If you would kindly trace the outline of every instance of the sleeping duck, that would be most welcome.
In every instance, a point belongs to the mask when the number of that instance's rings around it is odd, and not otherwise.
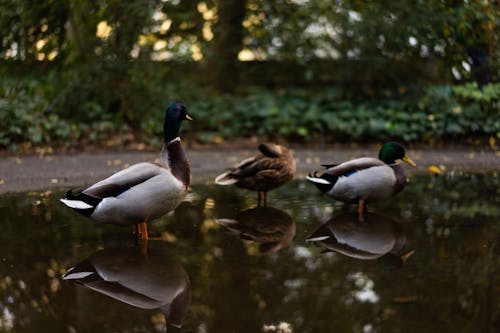
[[[73,267],[69,268],[62,278],[67,281],[75,283],[124,303],[143,309],[161,309],[165,317],[167,328],[167,332],[176,331],[180,328],[187,313],[191,302],[191,287],[188,275],[179,263],[161,252],[149,251],[147,256],[142,255],[137,248],[115,248],[111,249],[100,250]]]
[[[263,143],[258,146],[260,154],[242,161],[238,165],[226,172],[216,177],[215,183],[221,185],[229,185],[233,184],[241,188],[252,190],[258,192],[258,196],[257,200],[260,206],[262,200],[264,205],[267,205],[267,192],[280,186],[293,178],[296,170],[296,164],[292,152],[283,146],[271,143]]]
[[[192,119],[186,112],[186,107],[181,102],[174,102],[167,109],[164,121],[164,145],[159,163],[147,162],[135,164],[110,176],[82,190],[71,190],[67,192],[66,197],[59,200],[67,206],[99,223],[107,223],[119,225],[135,225],[136,234],[144,240],[148,239],[146,222],[153,220],[176,208],[183,200],[187,192],[190,179],[190,165],[182,146],[179,134],[182,121]]]
[[[406,176],[404,170],[395,160],[401,160],[415,167],[415,164],[406,154],[404,147],[396,142],[388,142],[382,146],[379,152],[379,159],[375,158],[365,157],[352,160],[340,164],[332,165],[322,165],[328,169],[322,174],[318,176],[318,171],[306,178],[316,185],[322,192],[326,193],[335,199],[348,203],[358,203],[358,215],[362,221],[365,203],[380,200],[386,199],[402,191],[406,183]]]

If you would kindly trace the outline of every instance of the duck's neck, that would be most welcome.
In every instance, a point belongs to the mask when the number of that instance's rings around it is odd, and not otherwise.
[[[163,147],[162,154],[162,159],[165,165],[175,177],[183,183],[186,187],[189,185],[190,177],[190,167],[189,162],[182,146],[180,138],[176,137],[170,141],[165,143]]]
[[[394,194],[398,193],[403,190],[406,184],[406,176],[404,170],[402,166],[396,163],[388,165],[392,168],[396,178],[396,181],[394,185]]]

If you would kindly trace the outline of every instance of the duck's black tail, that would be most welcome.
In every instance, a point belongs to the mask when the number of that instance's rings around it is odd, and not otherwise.
[[[76,191],[70,190],[66,193],[66,197],[59,200],[67,206],[73,209],[79,213],[83,215],[88,216],[92,214],[97,206],[103,199],[90,195],[86,194],[81,191]]]
[[[318,177],[316,171],[314,174],[310,174],[307,178],[307,180],[311,181],[319,190],[323,192],[327,192],[331,190],[337,181],[339,177],[331,174],[325,173]]]

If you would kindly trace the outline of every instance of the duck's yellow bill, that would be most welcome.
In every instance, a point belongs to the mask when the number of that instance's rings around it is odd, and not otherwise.
[[[193,119],[190,115],[186,114],[185,116],[185,120],[186,119],[190,121],[194,120]]]
[[[416,167],[416,165],[408,156],[404,156],[402,159],[402,161],[403,161],[410,165],[414,167]]]

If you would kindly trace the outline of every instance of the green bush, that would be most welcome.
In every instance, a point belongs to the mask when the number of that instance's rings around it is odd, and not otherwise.
[[[243,97],[215,97],[189,103],[191,111],[199,121],[193,124],[196,135],[202,141],[210,140],[217,136],[226,139],[244,136],[257,136],[271,139],[280,138],[307,142],[317,140],[332,142],[352,142],[377,141],[393,139],[405,142],[428,142],[466,139],[472,137],[500,136],[500,84],[492,84],[479,88],[472,83],[461,86],[434,86],[427,88],[422,96],[407,96],[403,98],[360,102],[355,102],[343,98],[342,94],[336,94],[329,91],[315,92],[304,90],[290,90],[274,92],[258,91]]]
[[[321,90],[303,89],[280,89],[276,90],[250,89],[243,95],[231,95],[215,96],[209,92],[182,82],[163,83],[159,76],[146,78],[145,82],[122,82],[122,88],[107,89],[106,85],[110,78],[103,75],[100,79],[94,69],[83,72],[66,73],[69,78],[60,85],[58,75],[48,75],[42,79],[29,77],[18,80],[3,78],[0,82],[0,119],[2,126],[0,133],[0,147],[17,150],[22,142],[35,146],[45,145],[76,146],[85,143],[98,143],[116,137],[123,137],[129,132],[141,134],[143,142],[156,146],[161,143],[163,113],[168,103],[181,95],[195,119],[184,134],[188,139],[204,143],[254,136],[262,140],[274,140],[279,139],[297,142],[360,142],[394,140],[405,142],[453,142],[468,140],[472,138],[500,138],[500,84],[496,83],[479,87],[473,83],[456,86],[429,86],[420,96],[410,95],[377,100],[354,100],[341,89],[332,87]],[[120,100],[121,107],[113,109],[113,100]],[[93,77],[95,86],[92,90],[86,89]],[[138,77],[132,73],[130,77]]]
[[[61,120],[57,114],[48,111],[49,102],[44,96],[43,86],[40,82],[33,80],[26,80],[22,82],[16,82],[12,80],[3,80],[0,89],[0,121],[3,125],[0,134],[0,146],[14,149],[19,143],[27,141],[35,145],[49,142],[59,135],[66,138],[69,134],[68,123]]]
[[[0,81],[0,120],[2,127],[0,134],[0,147],[15,151],[19,150],[20,144],[31,146],[53,145],[64,146],[75,146],[83,140],[96,142],[104,140],[112,136],[121,127],[119,122],[112,123],[100,107],[99,104],[89,100],[82,108],[93,109],[94,114],[99,115],[91,122],[81,121],[75,111],[57,108],[55,88],[53,79],[42,80],[25,78],[21,80],[4,79]]]

